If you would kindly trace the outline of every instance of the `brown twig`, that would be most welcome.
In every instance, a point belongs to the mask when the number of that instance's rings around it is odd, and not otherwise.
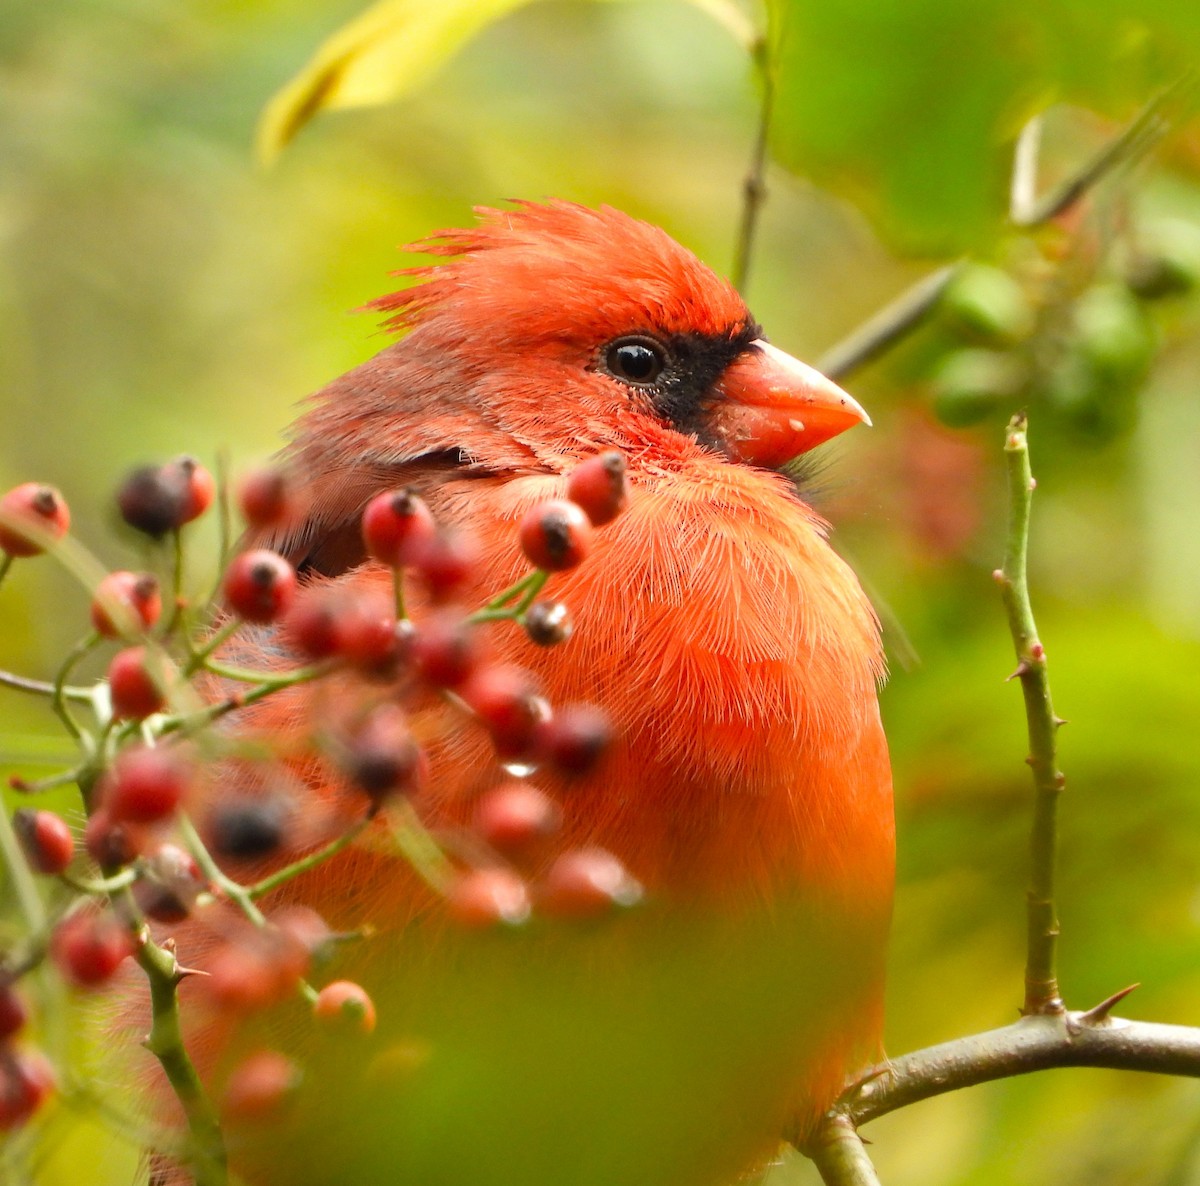
[[[745,292],[762,207],[767,195],[766,174],[770,129],[775,97],[775,81],[771,31],[769,27],[767,32],[753,42],[750,49],[760,91],[757,123],[750,162],[743,180],[741,215],[730,278],[739,292]]]
[[[917,281],[824,353],[816,363],[817,369],[834,380],[840,380],[875,358],[926,321],[937,308],[944,294],[964,266],[962,260],[940,268]]]
[[[880,1182],[853,1120],[845,1113],[832,1113],[803,1152],[814,1162],[826,1186],[880,1186]]]
[[[1155,95],[1119,133],[1104,145],[1073,174],[1056,187],[1040,197],[1036,196],[1036,167],[1041,128],[1041,116],[1036,116],[1026,125],[1018,139],[1010,197],[1010,222],[1020,229],[1030,229],[1046,223],[1070,207],[1100,182],[1121,168],[1147,155],[1175,127],[1195,88],[1195,77],[1188,74]],[[1182,111],[1171,113],[1171,105],[1177,105]]]
[[[1091,1011],[1030,1015],[1008,1026],[944,1043],[894,1059],[884,1069],[849,1089],[834,1113],[857,1126],[916,1102],[976,1084],[1053,1068],[1094,1067],[1200,1077],[1200,1028],[1091,1016]]]

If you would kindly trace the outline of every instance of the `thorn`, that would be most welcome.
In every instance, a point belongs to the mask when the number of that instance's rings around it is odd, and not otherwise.
[[[1019,661],[1016,668],[1011,674],[1006,677],[1005,682],[1011,682],[1013,679],[1022,677],[1030,672],[1031,669],[1028,663],[1023,659]]]
[[[1028,485],[1028,491],[1033,492],[1037,487],[1037,478],[1030,477]]]
[[[1007,583],[1007,579],[1002,569],[998,568],[992,571],[992,579],[999,584],[1003,584]]]
[[[202,969],[191,968],[177,965],[174,975],[176,984],[186,978],[193,976],[197,976],[208,977],[210,973]]]
[[[1079,1024],[1086,1025],[1098,1024],[1106,1020],[1114,1007],[1140,987],[1140,982],[1136,982],[1114,993],[1090,1009],[1079,1014],[1076,1020]]]
[[[892,1072],[892,1065],[889,1059],[868,1068],[860,1074],[842,1090],[844,1095],[861,1091],[867,1085],[876,1081]]]
[[[1052,722],[1055,727],[1061,727],[1071,722],[1067,719],[1056,715],[1052,716]]]
[[[31,786],[28,781],[19,775],[14,774],[9,776],[8,781],[10,788],[16,791],[27,793],[31,790]]]

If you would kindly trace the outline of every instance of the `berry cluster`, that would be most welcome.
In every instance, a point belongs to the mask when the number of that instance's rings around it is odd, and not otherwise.
[[[937,417],[949,426],[965,426],[1009,416],[1018,407],[1038,405],[1075,436],[1102,443],[1129,427],[1136,415],[1136,395],[1170,326],[1175,301],[1192,294],[1200,283],[1200,235],[1194,226],[1176,220],[1140,221],[1125,214],[1118,226],[1101,226],[1099,212],[1080,201],[1036,236],[1016,235],[1005,242],[999,262],[964,265],[941,301],[941,315],[920,367],[929,383]],[[1163,306],[1163,316],[1153,316],[1154,305]]]
[[[479,550],[470,538],[441,527],[417,490],[382,491],[365,505],[360,524],[367,563],[344,582],[301,575],[280,552],[257,547],[228,557],[209,603],[190,598],[184,586],[183,529],[214,505],[219,485],[190,457],[133,471],[117,491],[119,511],[129,527],[166,546],[162,572],[109,571],[90,588],[89,631],[47,683],[0,673],[0,684],[45,696],[80,749],[78,764],[46,779],[10,779],[25,794],[77,783],[87,818],[79,840],[62,815],[30,806],[16,811],[0,836],[23,887],[42,902],[37,878],[56,879],[70,894],[52,897],[51,921],[30,914],[27,941],[0,961],[0,1130],[20,1125],[35,1113],[55,1082],[45,1055],[13,1044],[27,1017],[18,981],[47,957],[75,989],[97,990],[133,957],[152,984],[156,1015],[179,1007],[172,988],[186,975],[187,920],[211,908],[224,910],[223,941],[205,960],[202,999],[236,1016],[300,996],[309,1002],[314,1022],[335,1033],[369,1035],[376,1025],[375,1005],[362,987],[344,979],[313,987],[341,941],[313,911],[287,904],[265,911],[258,903],[342,851],[370,826],[409,834],[399,851],[442,900],[447,917],[468,928],[523,923],[531,914],[583,919],[638,902],[642,890],[616,856],[602,849],[561,847],[568,806],[529,776],[543,769],[558,789],[595,771],[612,736],[608,720],[590,704],[549,705],[531,671],[494,658],[491,631],[516,627],[539,649],[563,644],[574,632],[568,607],[539,597],[548,577],[586,561],[598,532],[624,509],[628,497],[623,456],[609,451],[582,463],[566,477],[565,496],[534,505],[517,525],[516,538],[532,572],[472,612],[462,604],[479,582]],[[435,745],[414,726],[413,706],[434,700],[467,730],[482,728],[505,775],[467,804],[460,835],[430,828],[421,818],[422,795],[439,780]],[[0,498],[0,578],[17,558],[55,551],[70,528],[68,505],[56,489],[28,482]],[[221,1115],[230,1122],[260,1119],[282,1104],[302,1070],[279,1051],[262,1050],[233,1070],[221,1098]],[[249,475],[237,486],[237,507],[252,532],[280,539],[303,510],[285,471],[267,468]],[[301,747],[269,737],[257,749],[247,741],[266,702],[291,695],[318,705]],[[320,835],[303,825],[316,785],[347,806]],[[97,687],[75,686],[70,677],[86,655],[111,647],[106,677]],[[187,1050],[154,1047],[170,1077]],[[218,790],[230,783],[254,783],[254,792]]]

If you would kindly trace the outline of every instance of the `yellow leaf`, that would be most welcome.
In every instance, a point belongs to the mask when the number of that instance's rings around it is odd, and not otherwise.
[[[532,0],[381,0],[327,39],[301,71],[270,99],[259,122],[257,144],[260,159],[269,164],[299,131],[320,110],[381,104],[404,96],[425,83],[475,32]],[[755,33],[734,0],[690,0],[748,46]]]
[[[256,140],[261,159],[270,162],[313,115],[320,110],[375,105],[397,98],[421,86],[474,33],[502,15],[527,3],[531,0],[381,0],[326,40],[303,69],[269,100],[260,122]]]

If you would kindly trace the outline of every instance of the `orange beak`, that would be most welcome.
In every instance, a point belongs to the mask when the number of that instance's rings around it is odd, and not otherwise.
[[[752,343],[724,372],[718,387],[722,399],[711,409],[709,424],[729,454],[737,460],[773,469],[858,424],[872,424],[868,414],[851,396],[822,374],[760,338]]]

